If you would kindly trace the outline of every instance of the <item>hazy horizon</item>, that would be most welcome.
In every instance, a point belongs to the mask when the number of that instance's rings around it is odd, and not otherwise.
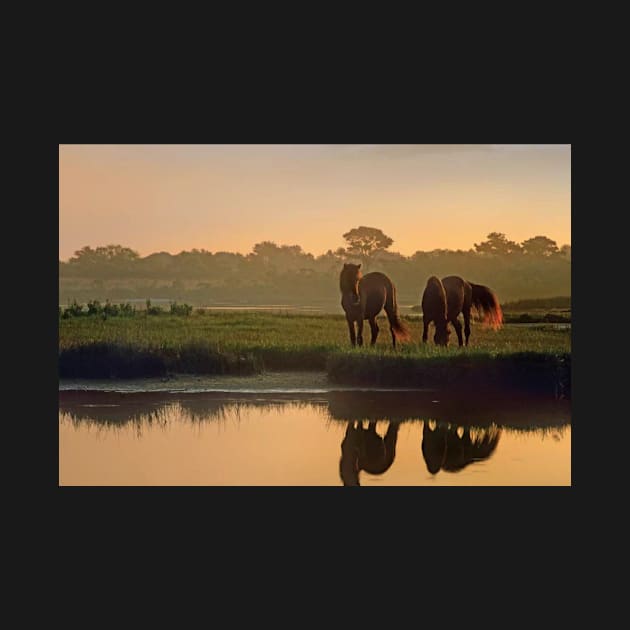
[[[247,254],[260,241],[273,241],[280,245],[296,245],[316,256],[346,245],[341,234],[361,225],[380,228],[395,241],[389,249],[410,257],[416,250],[471,249],[491,232],[501,232],[516,243],[541,234],[550,238],[559,246],[571,244],[570,145],[320,145],[59,145],[59,259],[68,260],[79,248],[119,244],[134,249],[142,256],[161,251],[176,254],[193,248]]]

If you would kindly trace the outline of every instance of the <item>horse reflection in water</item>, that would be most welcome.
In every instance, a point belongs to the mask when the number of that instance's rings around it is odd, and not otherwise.
[[[344,486],[360,486],[359,475],[361,469],[372,475],[381,475],[389,469],[394,461],[396,445],[398,435],[399,423],[390,421],[385,436],[381,437],[376,431],[376,421],[370,421],[365,429],[361,421],[349,421],[341,447],[340,476]]]
[[[435,476],[440,470],[448,472],[458,472],[472,463],[489,458],[495,450],[501,434],[501,428],[477,429],[472,435],[469,427],[458,427],[450,425],[438,425],[433,429],[429,428],[429,423],[425,420],[423,428],[422,452],[428,471]]]

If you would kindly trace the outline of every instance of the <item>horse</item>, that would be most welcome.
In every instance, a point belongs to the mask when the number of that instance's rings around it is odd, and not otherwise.
[[[448,329],[447,308],[447,297],[445,289],[440,279],[435,276],[431,276],[428,280],[421,299],[423,315],[423,330],[422,341],[426,344],[428,336],[428,328],[430,323],[434,321],[436,332],[435,330],[434,341],[436,345],[448,345],[448,338],[450,333]]]
[[[349,421],[347,426],[345,435],[341,445],[341,456],[339,468],[340,476],[344,486],[360,486],[359,474],[362,469],[372,475],[381,475],[389,469],[394,461],[396,445],[398,435],[399,423],[390,421],[385,436],[381,437],[376,431],[376,421],[369,421],[367,429],[363,428],[361,421]]]
[[[440,470],[448,472],[458,472],[474,462],[484,460],[490,457],[497,447],[501,434],[501,428],[481,429],[476,436],[472,436],[469,427],[461,427],[463,431],[460,438],[457,427],[440,425],[431,430],[427,421],[424,421],[422,442],[421,449],[428,472],[435,476]]]
[[[396,298],[396,289],[389,277],[380,272],[371,272],[363,276],[360,270],[361,264],[345,263],[340,275],[340,288],[342,296],[341,304],[345,313],[352,346],[363,345],[363,321],[368,319],[371,330],[371,346],[376,343],[379,330],[376,320],[377,315],[384,309],[389,321],[393,347],[396,348],[396,340],[409,341],[411,337],[408,327],[400,318]],[[355,321],[358,329],[355,334]]]
[[[465,345],[468,346],[471,329],[470,324],[471,307],[475,307],[484,324],[488,325],[495,330],[501,328],[503,321],[503,313],[496,294],[487,286],[472,283],[458,276],[446,276],[441,281],[446,293],[447,307],[447,320],[452,323],[458,337],[459,346],[463,346],[462,327],[458,319],[459,312],[463,313],[464,321]]]

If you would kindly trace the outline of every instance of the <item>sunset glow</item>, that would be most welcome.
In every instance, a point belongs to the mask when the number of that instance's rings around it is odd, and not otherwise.
[[[254,244],[267,240],[300,247],[316,256],[345,245],[342,234],[359,225],[378,227],[394,240],[391,250],[409,256],[418,250],[469,249],[492,232],[501,232],[516,243],[537,235],[546,235],[560,246],[571,243],[570,145],[59,145],[59,259],[66,261],[82,246],[100,246],[115,243],[132,248],[142,256],[161,251],[172,253],[194,249],[250,253]]]

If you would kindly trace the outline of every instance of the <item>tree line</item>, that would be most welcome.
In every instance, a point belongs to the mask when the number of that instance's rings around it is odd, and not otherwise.
[[[339,271],[345,262],[361,262],[364,273],[377,270],[387,273],[398,287],[400,302],[416,303],[429,275],[460,275],[472,281],[493,287],[502,301],[521,299],[570,295],[571,246],[558,244],[545,236],[534,236],[519,243],[509,240],[504,233],[493,232],[470,249],[417,251],[409,257],[390,250],[393,240],[378,228],[360,226],[342,234],[347,245],[318,256],[307,253],[298,245],[279,245],[272,241],[263,241],[254,245],[250,254],[194,249],[176,254],[158,252],[142,257],[133,249],[119,245],[80,248],[67,262],[59,261],[60,301],[99,299],[121,300],[154,297],[186,301],[197,304],[232,303],[317,304],[337,301]]]

